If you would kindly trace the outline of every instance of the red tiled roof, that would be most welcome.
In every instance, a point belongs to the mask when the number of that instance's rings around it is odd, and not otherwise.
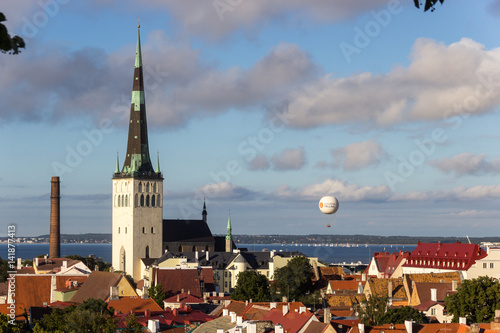
[[[186,269],[154,269],[153,278],[156,284],[161,284],[166,295],[169,296],[175,295],[184,291],[190,291],[191,294],[198,297],[202,297],[201,293],[199,273],[198,268],[190,268]]]
[[[161,311],[163,310],[155,301],[150,298],[144,299],[142,297],[134,296],[127,296],[122,298],[121,296],[119,300],[110,300],[108,303],[108,307],[111,307],[121,313],[137,312],[149,310],[150,311]]]
[[[356,291],[357,293],[358,288],[358,284],[359,282],[355,280],[330,280],[329,283],[330,287],[332,291],[339,290],[347,290]]]
[[[46,303],[50,303],[51,289],[51,276],[41,275],[15,275],[15,296],[16,316],[20,316],[24,311],[25,308],[28,313],[30,307],[35,306],[42,307]],[[5,309],[3,305],[0,307],[0,311],[5,314],[9,314],[7,307],[10,304],[5,304]]]
[[[69,280],[73,281],[77,281],[80,285],[81,284],[87,280],[88,276],[89,275],[77,275],[73,276],[63,275],[56,275],[56,289],[60,289],[66,287],[66,282]]]
[[[320,322],[312,321],[307,327],[305,331],[302,332],[307,333],[320,333],[325,332],[330,325],[331,324]]]
[[[418,293],[418,297],[421,303],[423,303],[431,299],[431,289],[436,289],[437,301],[444,301],[444,299],[448,294],[448,293],[452,291],[452,283],[437,283],[419,282],[415,282],[415,289],[417,289],[412,291]]]
[[[261,320],[269,320],[276,324],[281,324],[287,333],[297,332],[310,320],[313,315],[311,312],[307,311],[301,313],[293,311],[293,312],[288,311],[284,317],[282,310],[278,309],[271,309],[268,314],[261,318]]]
[[[429,299],[429,300],[426,301],[418,305],[414,306],[411,306],[415,309],[419,311],[426,311],[431,307],[437,304],[442,305],[444,308],[445,304],[443,301],[436,302],[438,301],[433,301]]]
[[[36,271],[59,273],[62,269],[63,263],[65,261],[67,262],[67,266],[68,268],[76,264],[81,263],[81,261],[80,260],[76,260],[65,258],[38,258],[38,264],[37,266],[36,264],[36,260],[33,260],[33,264],[36,265],[36,270],[38,270]]]
[[[169,303],[178,303],[193,304],[204,303],[203,299],[187,293],[180,293],[164,300],[164,302]]]
[[[417,247],[411,253],[403,267],[413,267],[434,268],[454,270],[466,271],[478,260],[487,256],[487,253],[476,244],[464,244],[459,242],[455,243],[418,243]]]

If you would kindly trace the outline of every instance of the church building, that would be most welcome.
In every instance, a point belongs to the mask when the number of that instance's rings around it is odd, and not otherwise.
[[[213,236],[207,223],[207,212],[205,202],[200,220],[163,219],[163,176],[160,170],[158,155],[155,167],[152,163],[149,152],[144,85],[140,39],[140,28],[138,30],[134,74],[127,147],[124,164],[120,170],[118,155],[113,180],[112,203],[112,265],[115,270],[123,271],[130,275],[136,280],[142,279],[141,264],[141,258],[159,258],[166,252],[226,251],[231,252],[235,247],[232,240],[230,218],[228,222],[228,232],[226,236]]]

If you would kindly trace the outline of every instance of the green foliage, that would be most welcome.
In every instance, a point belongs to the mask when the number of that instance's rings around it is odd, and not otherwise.
[[[369,297],[366,301],[361,304],[359,311],[359,318],[361,323],[372,326],[378,325],[382,323],[382,319],[386,313],[388,300],[387,295],[383,297]]]
[[[65,258],[82,261],[90,270],[94,271],[96,266],[99,271],[108,271],[111,266],[111,264],[106,262],[104,262],[101,260],[96,260],[95,258],[91,257],[83,257],[79,255],[69,255],[65,257]]]
[[[139,324],[135,315],[136,314],[132,314],[128,316],[127,317],[126,324],[126,328],[124,332],[138,333],[142,331],[141,330],[142,326]]]
[[[275,271],[272,289],[274,296],[278,293],[282,296],[287,296],[288,300],[298,299],[312,290],[312,277],[314,276],[311,264],[309,262],[308,257],[293,257],[287,264],[286,266],[280,268]]]
[[[402,307],[389,309],[381,319],[380,324],[391,324],[389,323],[398,324],[404,324],[404,321],[411,320],[418,324],[427,323],[427,319],[424,314],[413,308],[409,306],[404,306]]]
[[[158,283],[156,286],[149,288],[148,293],[149,291],[149,296],[163,309],[164,309],[164,305],[163,301],[166,297],[166,295],[163,289],[162,283]]]
[[[447,311],[454,316],[453,321],[458,322],[459,317],[465,317],[468,323],[485,323],[494,320],[494,313],[496,309],[500,309],[500,282],[487,276],[483,276],[476,279],[464,280],[458,289],[457,293],[447,296],[445,300]]]
[[[236,282],[235,290],[231,296],[232,300],[238,300],[243,301],[252,299],[253,301],[260,302],[266,302],[270,300],[270,295],[269,282],[267,277],[254,271],[249,270],[244,272],[239,273],[237,283]]]
[[[116,328],[116,321],[112,316],[113,310],[107,307],[107,304],[101,300],[90,299],[77,306],[71,306],[64,309],[53,309],[50,315],[44,315],[42,319],[36,326],[37,332],[87,332],[113,332]]]
[[[0,258],[0,283],[7,281],[8,275],[8,273],[7,272],[11,269],[8,269],[8,261]]]
[[[0,332],[11,333],[17,333],[22,331],[17,322],[15,325],[10,324],[9,321],[11,318],[5,314],[1,314],[0,312]]]
[[[25,47],[25,42],[21,37],[17,36],[10,36],[6,27],[4,24],[0,23],[0,52],[5,53],[17,54],[21,51],[18,50]],[[6,21],[6,18],[4,14],[0,12],[0,22]]]

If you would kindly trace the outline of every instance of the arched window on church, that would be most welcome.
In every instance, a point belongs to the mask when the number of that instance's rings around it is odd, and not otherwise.
[[[178,250],[180,252],[182,252],[182,245],[179,245]]]
[[[128,207],[129,205],[128,195],[125,195],[125,205],[123,206]]]
[[[192,252],[195,252],[196,250],[196,246],[192,246]]]
[[[155,193],[156,191],[156,183],[152,183],[152,192]]]
[[[144,235],[145,231],[145,227],[142,227],[142,232]]]
[[[149,187],[150,185],[148,181],[145,186],[145,192],[149,193]]]
[[[152,195],[151,200],[151,206],[154,207],[155,207],[156,203],[156,196],[154,195]]]
[[[157,204],[158,207],[162,207],[161,206],[160,194],[157,194],[156,198]]]
[[[137,207],[138,207],[138,194],[135,194],[135,199],[134,206]]]
[[[154,227],[151,227],[151,233],[154,234]]]
[[[138,191],[141,192],[142,192],[142,182],[139,182]]]
[[[125,207],[124,202],[124,197],[126,196],[122,195],[120,196],[121,198],[121,206],[124,207]]]
[[[118,234],[120,234],[120,227],[118,227]]]
[[[149,207],[150,205],[150,197],[148,194],[146,197],[146,207]]]
[[[127,227],[125,227],[125,234],[127,234]]]
[[[140,198],[140,206],[143,207],[144,207],[144,195],[142,194]]]
[[[149,258],[149,246],[146,246],[145,253],[145,258]]]

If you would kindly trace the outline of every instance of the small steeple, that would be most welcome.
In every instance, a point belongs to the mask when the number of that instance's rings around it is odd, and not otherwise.
[[[231,240],[232,240],[232,229],[231,224],[230,211],[229,214],[227,226],[226,239]]]
[[[157,150],[157,161],[156,168],[155,172],[158,173],[160,173],[160,168],[159,157],[159,153]]]
[[[119,154],[117,150],[117,155],[116,164],[115,173],[119,173],[120,172],[119,165]]]
[[[231,224],[230,212],[230,210],[228,219],[226,237],[225,243],[226,241],[225,247],[225,251],[228,252],[232,252],[233,250],[232,230]]]
[[[205,200],[204,198],[204,202],[202,214],[202,219],[206,224],[207,222],[207,212],[206,207]]]

